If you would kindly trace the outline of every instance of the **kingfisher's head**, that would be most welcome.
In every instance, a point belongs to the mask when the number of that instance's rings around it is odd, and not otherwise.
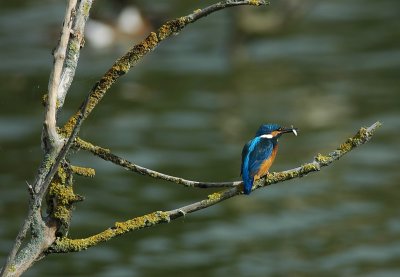
[[[270,139],[275,139],[279,138],[282,134],[287,133],[292,133],[297,136],[297,131],[298,129],[293,127],[289,128],[285,128],[280,126],[276,124],[265,124],[260,126],[256,134],[256,137],[260,137]]]

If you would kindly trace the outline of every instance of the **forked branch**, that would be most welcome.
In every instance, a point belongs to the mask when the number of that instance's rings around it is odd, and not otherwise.
[[[60,164],[65,158],[76,138],[79,132],[81,126],[84,121],[98,104],[111,87],[120,77],[124,75],[146,55],[157,47],[159,43],[173,35],[177,34],[185,27],[189,24],[212,13],[229,7],[247,5],[259,6],[268,4],[268,2],[263,0],[225,0],[202,9],[198,9],[190,14],[167,22],[154,32],[151,32],[149,36],[140,43],[132,47],[127,53],[117,60],[114,64],[93,87],[85,100],[81,105],[80,109],[70,118],[61,131],[64,137],[68,138],[66,142],[57,156],[48,173],[45,178],[38,194],[40,199],[43,199],[48,187]]]

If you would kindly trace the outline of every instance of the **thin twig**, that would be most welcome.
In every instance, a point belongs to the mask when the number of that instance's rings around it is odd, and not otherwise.
[[[190,213],[207,208],[220,202],[241,194],[243,194],[242,186],[237,186],[225,190],[208,195],[206,199],[169,211],[158,211],[122,222],[118,222],[112,227],[90,237],[79,239],[73,239],[65,237],[58,239],[49,250],[49,253],[56,253],[75,252],[85,250],[98,244],[132,231],[168,222]],[[269,174],[255,183],[253,187],[253,190],[268,186],[272,184],[279,183],[295,178],[299,178],[313,172],[318,171],[322,168],[329,165],[351,151],[355,148],[369,141],[372,137],[377,128],[381,126],[381,122],[377,122],[367,128],[362,128],[352,137],[348,139],[335,150],[326,155],[318,154],[312,162],[303,165],[297,168],[281,172]]]
[[[217,188],[237,186],[241,184],[243,181],[225,182],[206,182],[187,180],[180,177],[177,177],[158,172],[138,165],[133,163],[114,154],[108,149],[103,148],[99,146],[94,145],[78,137],[75,141],[74,146],[76,148],[88,151],[97,156],[107,161],[109,161],[130,171],[138,173],[142,175],[149,176],[153,178],[167,181],[182,185],[187,187],[208,188]]]

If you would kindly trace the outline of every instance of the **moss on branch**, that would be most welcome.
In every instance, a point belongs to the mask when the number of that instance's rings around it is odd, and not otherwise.
[[[62,238],[58,238],[49,250],[49,253],[76,252],[81,251],[98,244],[109,240],[117,236],[119,236],[131,231],[138,230],[147,227],[162,223],[166,223],[170,221],[169,213],[160,211],[157,211],[152,213],[139,217],[122,222],[116,222],[113,227],[107,229],[95,235],[86,238],[80,239],[72,239],[64,237]]]
[[[69,228],[73,206],[74,203],[78,202],[83,200],[83,197],[74,193],[73,185],[72,171],[69,164],[65,163],[59,167],[57,173],[50,184],[47,196],[47,206],[49,217],[57,222],[57,231],[58,235],[66,234]]]
[[[73,173],[81,176],[88,177],[94,177],[95,175],[95,170],[92,168],[88,168],[84,167],[76,166],[71,165],[71,169]]]

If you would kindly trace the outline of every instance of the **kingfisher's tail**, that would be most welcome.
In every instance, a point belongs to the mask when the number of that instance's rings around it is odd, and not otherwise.
[[[251,193],[254,179],[246,172],[246,173],[244,172],[243,176],[244,190],[244,194],[249,195]]]

